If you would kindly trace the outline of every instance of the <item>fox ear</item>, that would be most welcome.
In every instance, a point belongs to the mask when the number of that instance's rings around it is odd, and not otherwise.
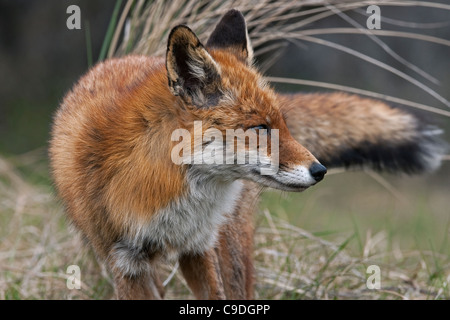
[[[213,48],[226,49],[232,52],[241,60],[251,66],[253,59],[253,51],[248,34],[245,18],[240,11],[233,9],[225,14],[220,21],[212,33],[207,43],[207,48]]]
[[[186,102],[201,107],[215,105],[219,101],[220,68],[203,46],[192,30],[186,26],[181,25],[174,28],[169,35],[168,44],[166,55],[166,64],[169,86],[173,94],[177,96],[181,96]]]

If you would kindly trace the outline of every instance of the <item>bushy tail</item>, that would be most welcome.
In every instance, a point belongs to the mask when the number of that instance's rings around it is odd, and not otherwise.
[[[392,107],[380,101],[342,93],[331,93],[327,94],[304,94],[280,95],[280,99],[287,123],[292,135],[304,146],[308,149],[327,167],[366,167],[379,171],[386,171],[395,173],[402,172],[410,174],[431,171],[439,167],[446,150],[445,144],[439,137],[443,131],[437,127],[426,124],[417,116],[402,109]]]

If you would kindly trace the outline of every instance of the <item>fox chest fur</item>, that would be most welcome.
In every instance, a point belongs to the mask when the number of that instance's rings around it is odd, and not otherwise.
[[[112,255],[114,256],[114,267],[130,275],[137,274],[149,269],[149,256],[169,261],[175,261],[184,254],[201,254],[215,246],[220,226],[224,224],[233,212],[236,202],[239,198],[243,182],[237,181],[227,184],[212,182],[197,181],[194,179],[186,195],[172,202],[166,207],[154,214],[149,222],[133,224],[128,233],[115,244]]]
[[[139,246],[145,243],[150,242],[157,247],[170,252],[169,256],[187,253],[200,253],[204,252],[212,247],[216,241],[219,228],[228,218],[233,212],[235,205],[241,194],[243,182],[237,181],[229,183],[225,183],[216,181],[202,181],[194,178],[189,184],[189,189],[186,195],[170,203],[167,207],[163,208],[153,215],[151,220],[147,223],[138,225],[136,232],[133,232],[133,236],[129,238],[130,244]]]

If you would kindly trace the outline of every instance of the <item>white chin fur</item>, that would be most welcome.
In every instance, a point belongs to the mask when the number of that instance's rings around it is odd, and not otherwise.
[[[295,167],[288,171],[279,170],[277,174],[272,176],[274,179],[282,184],[289,186],[298,186],[309,187],[315,184],[316,180],[312,176],[310,173],[309,168],[300,165]]]
[[[259,175],[253,178],[254,181],[262,185],[276,189],[285,191],[296,192],[302,191],[317,183],[311,175],[309,169],[303,166],[297,166],[293,168],[286,170],[279,170],[277,174],[271,175]]]

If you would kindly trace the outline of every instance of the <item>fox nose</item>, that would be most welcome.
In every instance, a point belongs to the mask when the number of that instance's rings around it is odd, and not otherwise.
[[[317,162],[316,162],[312,164],[312,165],[309,169],[311,175],[315,180],[317,182],[321,181],[324,177],[324,176],[327,172],[327,171],[326,167],[321,164]]]

